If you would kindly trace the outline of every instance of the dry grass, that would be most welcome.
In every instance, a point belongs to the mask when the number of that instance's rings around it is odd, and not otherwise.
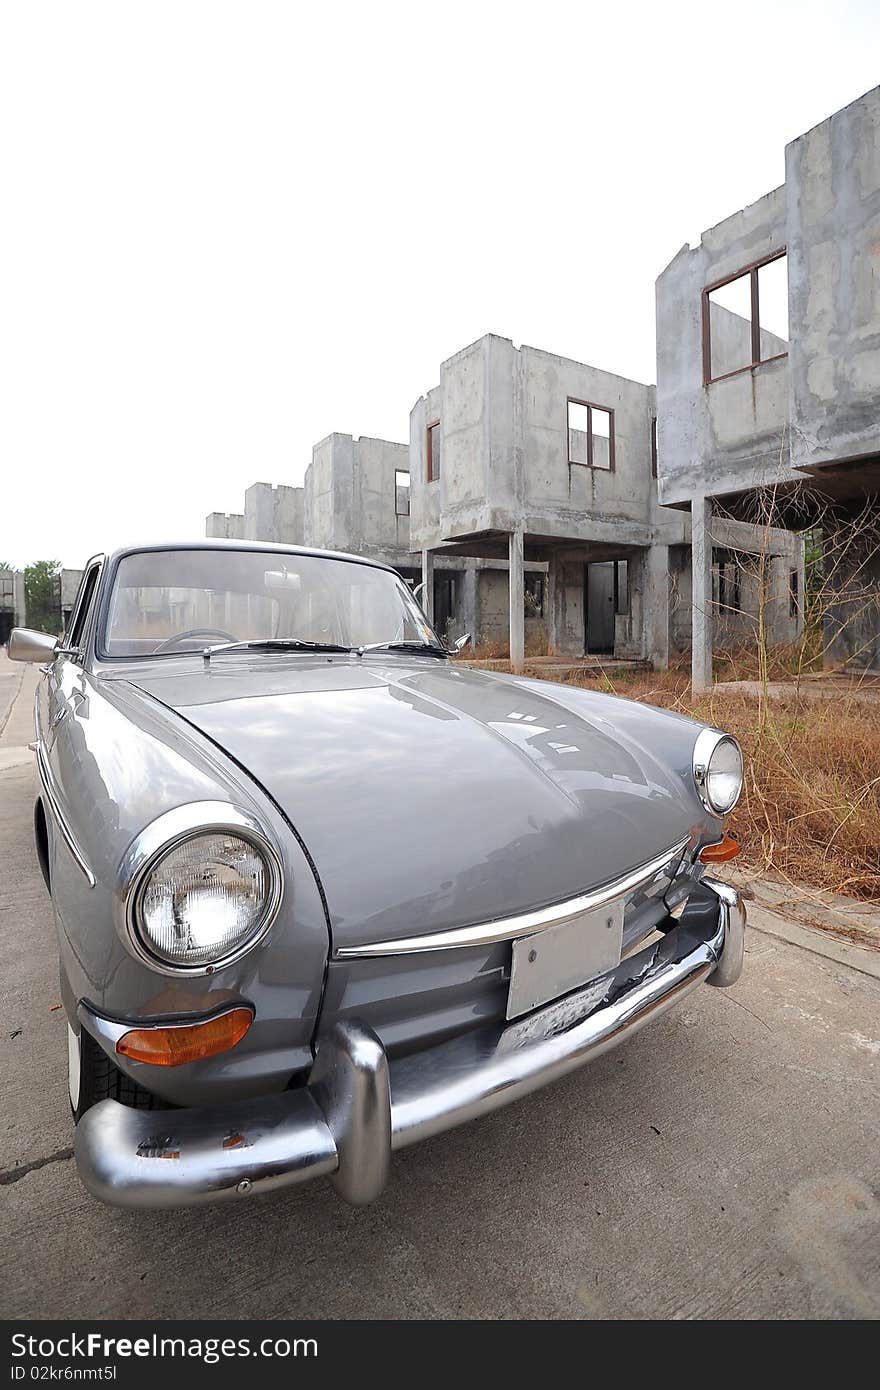
[[[463,654],[464,660],[509,660],[510,652],[507,640],[487,640],[475,646],[469,646]],[[552,654],[546,635],[539,633],[527,633],[524,648],[526,658],[534,658]]]
[[[880,709],[848,700],[846,693],[826,700],[781,705],[741,693],[716,691],[695,698],[690,690],[689,670],[682,665],[667,672],[605,677],[574,677],[573,683],[612,692],[683,713],[734,734],[742,744],[748,768],[743,796],[729,823],[744,845],[739,864],[757,876],[768,872],[789,880],[862,899],[880,899]],[[716,669],[716,679],[750,679],[756,675],[747,656],[721,658]],[[792,674],[778,653],[774,662],[776,676]]]

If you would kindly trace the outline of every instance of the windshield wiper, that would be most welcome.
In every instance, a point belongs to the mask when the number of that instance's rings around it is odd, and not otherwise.
[[[385,651],[427,654],[437,657],[444,658],[448,656],[447,650],[439,645],[410,641],[402,641],[398,642],[376,643],[363,645],[355,649],[359,655],[373,651]]]
[[[276,638],[270,639],[243,640],[218,644],[204,648],[202,654],[206,663],[210,661],[212,655],[222,652],[240,650],[254,650],[312,652],[332,652],[349,654],[356,649],[339,644],[318,642],[292,638]]]
[[[325,643],[292,638],[242,640],[217,644],[204,648],[202,653],[204,661],[208,663],[213,655],[227,651],[256,650],[305,652],[325,652],[362,655],[374,651],[386,651],[425,654],[441,658],[449,656],[446,649],[438,645],[411,641],[366,644],[355,647],[332,643]]]

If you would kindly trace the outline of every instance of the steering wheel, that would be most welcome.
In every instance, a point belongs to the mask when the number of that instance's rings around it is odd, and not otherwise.
[[[211,636],[223,638],[233,642],[237,640],[234,635],[222,629],[204,628],[195,628],[178,633],[167,639],[154,649],[154,654],[160,654],[170,649],[186,639]]]

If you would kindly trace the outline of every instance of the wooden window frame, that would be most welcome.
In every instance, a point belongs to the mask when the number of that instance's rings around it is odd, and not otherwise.
[[[440,417],[428,423],[426,427],[426,479],[428,483],[439,481],[440,474],[434,472],[433,448],[432,430],[440,426]]]
[[[702,293],[703,381],[704,386],[752,371],[757,367],[788,358],[788,351],[765,358],[760,357],[760,315],[758,273],[761,268],[787,256],[787,247],[740,268],[735,272],[705,286]],[[751,348],[752,360],[743,366],[717,376],[711,375],[711,354],[710,295],[717,290],[747,275],[750,281]]]
[[[568,396],[566,400],[566,424],[567,460],[569,466],[593,468],[597,471],[614,473],[616,461],[615,456],[615,413],[614,408],[598,403]],[[585,463],[571,459],[571,430],[569,410],[570,404],[576,404],[588,409],[587,430],[587,462]],[[593,446],[592,413],[593,409],[599,410],[609,416],[609,464],[608,468],[593,464]]]

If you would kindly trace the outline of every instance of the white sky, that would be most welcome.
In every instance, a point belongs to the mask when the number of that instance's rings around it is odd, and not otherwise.
[[[187,0],[0,1],[0,557],[18,564],[49,557],[77,567],[89,553],[133,539],[202,536],[208,510],[239,510],[252,480],[299,483],[315,442],[333,430],[406,440],[410,406],[438,379],[440,361],[488,330],[647,381],[654,380],[654,278],[685,241],[782,182],[784,144],[877,83],[880,7],[876,3],[564,4],[551,0],[420,4]]]

